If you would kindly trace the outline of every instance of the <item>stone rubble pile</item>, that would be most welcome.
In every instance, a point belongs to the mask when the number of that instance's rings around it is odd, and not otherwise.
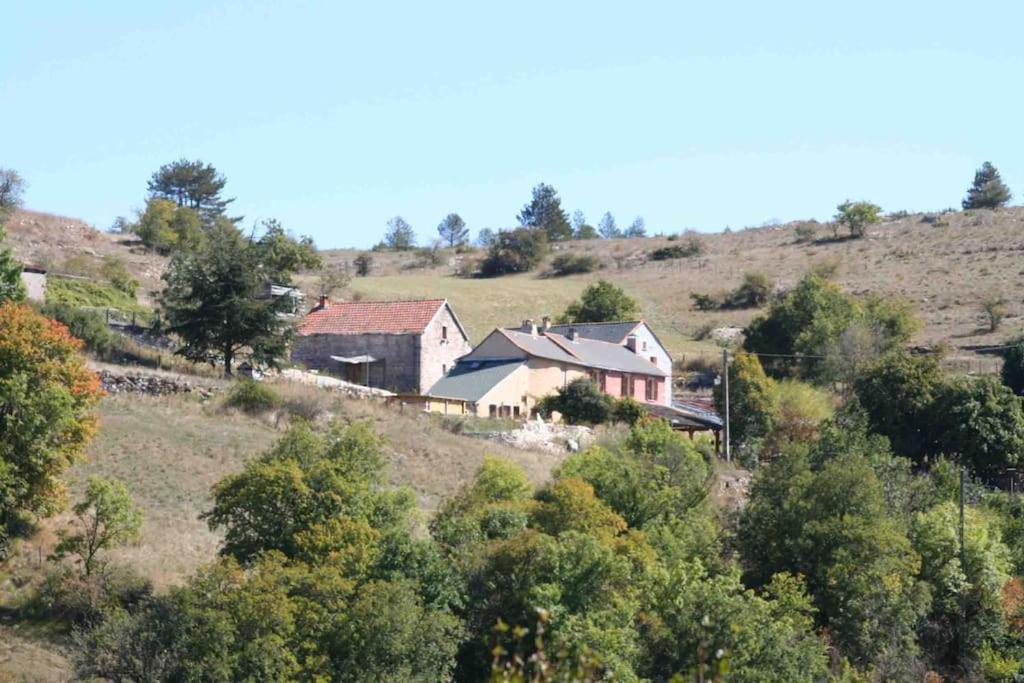
[[[202,398],[209,398],[215,391],[211,388],[196,384],[187,380],[147,374],[133,373],[115,373],[108,370],[101,370],[98,374],[103,389],[109,394],[143,394],[157,396],[161,396],[185,393],[196,393]]]
[[[567,425],[548,423],[537,420],[532,420],[525,423],[522,427],[509,431],[484,432],[476,435],[517,449],[541,451],[555,454],[576,451],[585,448],[593,442],[594,434],[592,429],[585,426]]]

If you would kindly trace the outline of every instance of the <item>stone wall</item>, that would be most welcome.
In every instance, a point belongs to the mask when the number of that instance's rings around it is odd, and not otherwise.
[[[460,330],[448,307],[444,306],[420,338],[420,372],[418,393],[425,393],[449,370],[453,367],[458,359],[472,351],[472,346]]]
[[[292,362],[303,364],[308,369],[328,372],[343,377],[344,366],[330,356],[352,357],[362,355],[368,355],[383,360],[382,371],[371,372],[371,386],[397,392],[419,393],[420,353],[419,336],[414,334],[368,334],[346,335],[317,334],[297,337],[294,342],[291,353]]]
[[[186,393],[195,393],[204,398],[208,398],[215,392],[213,388],[197,384],[188,380],[152,374],[134,373],[117,373],[102,369],[98,374],[103,389],[109,394],[142,394],[158,396]]]

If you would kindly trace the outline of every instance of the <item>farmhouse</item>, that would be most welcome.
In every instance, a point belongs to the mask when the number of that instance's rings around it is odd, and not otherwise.
[[[496,329],[426,392],[430,409],[437,410],[437,405],[482,417],[526,417],[532,414],[538,401],[578,378],[590,377],[607,393],[617,397],[631,397],[643,403],[664,404],[671,391],[667,372],[651,361],[651,356],[643,357],[621,342],[583,337],[575,327],[566,327],[564,335],[549,327],[538,327],[527,319],[520,328]]]
[[[403,301],[365,301],[333,302],[322,296],[319,304],[308,313],[299,325],[290,360],[312,369],[331,373],[353,383],[405,393],[422,394],[450,370],[459,358],[472,350],[468,335],[446,299]]]

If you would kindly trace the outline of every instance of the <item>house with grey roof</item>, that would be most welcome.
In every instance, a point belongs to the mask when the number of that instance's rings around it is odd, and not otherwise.
[[[572,326],[557,330],[549,326],[540,328],[527,319],[519,328],[497,328],[473,350],[461,358],[452,370],[433,385],[426,394],[431,398],[463,402],[468,413],[489,417],[526,417],[532,414],[539,400],[578,378],[589,377],[608,394],[617,397],[631,397],[643,403],[667,405],[671,399],[670,372],[660,367],[653,353],[645,356],[635,351],[629,341],[630,333],[638,328],[637,321],[623,326],[626,344],[617,336],[619,332],[599,331],[585,336]],[[595,338],[603,333],[607,338]]]

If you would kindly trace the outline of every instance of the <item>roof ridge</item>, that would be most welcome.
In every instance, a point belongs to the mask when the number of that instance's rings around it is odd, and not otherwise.
[[[608,325],[617,324],[640,323],[646,321],[643,319],[632,319],[628,320],[609,321],[593,322],[583,322],[557,323],[550,326],[552,327],[570,327],[576,325]]]

